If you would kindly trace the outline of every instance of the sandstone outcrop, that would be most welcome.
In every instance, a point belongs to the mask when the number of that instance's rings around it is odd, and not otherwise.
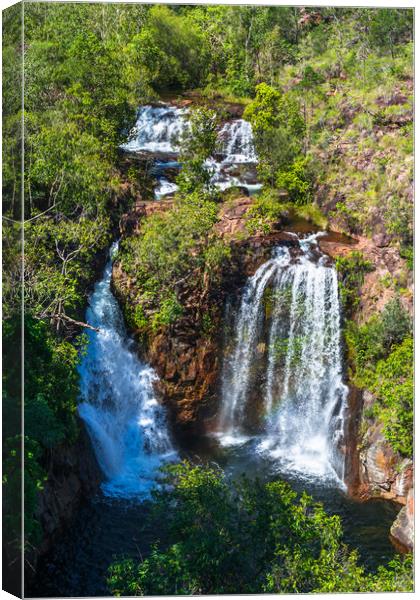
[[[185,309],[184,315],[172,326],[158,332],[147,340],[144,351],[146,360],[155,368],[160,378],[160,389],[163,400],[168,407],[176,428],[181,428],[184,434],[212,430],[217,404],[220,369],[222,362],[223,305],[228,294],[237,295],[245,281],[269,257],[272,247],[279,244],[299,245],[294,230],[309,232],[317,229],[309,223],[293,223],[287,211],[267,235],[250,235],[246,227],[247,213],[254,200],[249,197],[238,197],[222,203],[215,231],[231,245],[231,256],[227,270],[222,273],[217,285],[208,285],[205,293],[185,284],[176,291]],[[412,547],[412,503],[409,499],[413,484],[413,461],[398,457],[383,436],[381,426],[374,420],[365,420],[364,412],[376,399],[368,392],[350,386],[348,432],[346,446],[347,483],[350,493],[363,500],[379,497],[400,503],[403,507],[392,528],[392,539],[407,551]],[[353,319],[360,324],[382,309],[394,295],[397,285],[405,291],[400,296],[403,306],[412,314],[413,279],[398,251],[387,239],[377,237],[372,239],[361,236],[349,237],[340,233],[330,232],[318,240],[321,250],[333,259],[359,250],[373,265],[372,272],[367,273],[360,291],[360,303]],[[172,202],[162,203],[138,203],[133,212],[121,220],[122,235],[136,235],[140,231],[142,219],[154,211],[163,211],[172,207]],[[113,288],[120,302],[130,310],[130,299],[135,297],[134,284],[121,269],[121,265],[116,262],[113,271]],[[203,317],[206,313],[211,320],[211,332],[203,332]]]

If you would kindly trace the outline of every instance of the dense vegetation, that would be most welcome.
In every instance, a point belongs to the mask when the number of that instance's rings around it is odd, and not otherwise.
[[[277,481],[265,484],[245,479],[233,483],[226,480],[222,473],[214,468],[183,463],[169,468],[167,482],[170,488],[154,494],[154,518],[160,523],[162,544],[157,541],[149,556],[140,562],[129,559],[116,563],[110,568],[108,583],[113,594],[119,595],[271,593],[402,591],[411,591],[411,558],[397,559],[386,567],[380,567],[376,573],[369,574],[358,563],[357,553],[346,548],[341,541],[342,531],[339,517],[327,515],[321,506],[304,493],[299,499],[287,483]]]
[[[32,543],[40,542],[42,532],[39,523],[34,517],[37,502],[36,493],[41,489],[53,462],[53,449],[65,440],[74,441],[77,435],[75,417],[78,392],[78,375],[76,369],[78,362],[78,350],[76,346],[55,336],[46,323],[29,316],[25,319],[25,361],[24,365],[25,407],[25,529],[26,539]],[[15,354],[6,353],[4,358],[3,405],[7,417],[4,422],[5,449],[3,482],[6,487],[5,502],[6,521],[13,531],[19,531],[19,515],[16,510],[15,495],[21,483],[20,454],[16,451],[20,439],[15,433],[20,427],[21,410],[19,398],[21,365]],[[20,323],[15,319],[3,323],[3,342],[6,347],[19,347]],[[20,540],[12,539],[13,544],[18,546]]]
[[[350,321],[347,325],[345,333],[351,361],[354,367],[352,378],[355,384],[372,392],[377,399],[371,412],[365,413],[366,418],[376,417],[384,427],[384,435],[395,451],[405,457],[411,457],[413,453],[413,410],[414,392],[413,385],[414,369],[412,321],[397,298],[390,301],[379,315],[372,316],[364,325],[358,326]]]
[[[28,545],[38,542],[41,531],[34,515],[38,495],[59,445],[72,443],[76,437],[75,410],[78,392],[77,363],[82,341],[73,321],[82,319],[89,291],[121,214],[128,209],[139,184],[135,173],[122,171],[118,148],[134,120],[136,107],[169,91],[175,94],[195,88],[210,102],[219,98],[241,102],[253,126],[260,158],[259,173],[266,190],[250,210],[249,232],[268,231],[289,204],[321,225],[328,221],[347,233],[385,233],[399,249],[400,255],[412,261],[412,11],[401,9],[296,8],[292,7],[120,5],[25,3],[25,91],[24,114],[20,105],[20,47],[18,11],[9,12],[4,25],[3,115],[4,273],[3,334],[5,348],[4,405],[11,419],[5,431],[4,457],[5,515],[11,528],[10,543],[19,546],[19,523],[12,520],[19,501],[20,417],[19,353],[21,292],[18,259],[20,252],[20,189],[23,184],[25,249],[24,270],[26,359],[25,402],[25,528]],[[171,541],[167,548],[158,548],[139,566],[129,562],[113,568],[110,581],[114,593],[222,591],[351,591],[408,589],[408,561],[370,576],[357,566],[355,555],[342,550],[339,523],[305,497],[297,504],[289,488],[281,483],[230,490],[217,472],[179,467],[175,492],[159,496],[158,507],[175,500],[180,504],[168,524]],[[184,311],[177,292],[179,281],[191,276],[203,290],[230,252],[214,235],[220,200],[201,164],[214,150],[216,116],[206,109],[194,116],[191,136],[183,140],[180,192],[171,211],[150,217],[138,237],[124,240],[118,257],[139,288],[135,311],[126,317],[131,326],[142,333],[172,324]],[[410,456],[412,399],[410,326],[387,314],[347,333],[355,368],[355,381],[378,395],[376,416],[383,422],[387,439],[401,455]],[[355,307],[358,287],[369,266],[360,257],[343,267],[348,303]],[[20,162],[22,116],[25,123],[24,182]],[[216,581],[202,565],[217,560]],[[237,566],[241,579],[230,577]],[[284,522],[291,530],[284,536]],[[188,553],[192,544],[198,553]]]

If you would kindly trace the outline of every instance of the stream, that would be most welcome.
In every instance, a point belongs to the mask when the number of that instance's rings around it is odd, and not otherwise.
[[[40,562],[31,595],[42,597],[107,595],[106,572],[113,559],[122,555],[138,558],[146,556],[157,532],[146,520],[150,490],[159,483],[159,467],[186,457],[195,462],[212,462],[221,466],[230,478],[244,474],[265,480],[284,479],[298,492],[306,491],[324,504],[327,512],[341,515],[345,542],[359,551],[361,561],[371,570],[384,563],[396,553],[389,539],[389,529],[400,507],[384,500],[357,502],[345,494],[343,450],[347,404],[347,389],[343,377],[339,298],[336,271],[328,258],[319,251],[318,234],[300,237],[297,250],[279,246],[273,250],[272,257],[251,276],[236,301],[226,307],[231,326],[225,342],[218,421],[214,431],[186,448],[171,433],[164,408],[156,397],[154,385],[157,376],[151,367],[138,359],[135,344],[126,330],[121,310],[111,290],[112,258],[118,245],[113,246],[102,277],[96,284],[90,297],[86,320],[101,331],[90,331],[88,348],[80,366],[81,383],[79,413],[85,423],[104,477],[100,493],[81,508],[73,524]],[[137,124],[126,145],[128,151],[151,151],[176,161],[172,137],[179,129],[183,110],[172,107],[145,107],[139,111]],[[214,159],[214,172],[220,186],[247,184],[234,171],[236,166],[256,163],[250,128],[237,120],[222,127],[220,137],[226,141],[222,155]],[[167,183],[161,174],[160,189]]]

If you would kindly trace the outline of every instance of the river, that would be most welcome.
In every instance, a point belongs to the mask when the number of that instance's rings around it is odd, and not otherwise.
[[[146,556],[158,532],[155,524],[148,522],[150,489],[159,484],[159,466],[185,458],[198,462],[213,462],[221,466],[229,478],[244,474],[265,480],[284,479],[298,492],[306,491],[323,503],[328,513],[341,515],[345,542],[358,550],[362,561],[370,570],[385,562],[396,553],[389,539],[389,529],[400,507],[390,502],[375,500],[362,503],[351,499],[346,493],[343,450],[347,409],[347,389],[344,376],[337,277],[333,264],[318,250],[318,235],[300,236],[297,252],[280,246],[246,283],[237,302],[230,306],[232,327],[225,346],[218,423],[213,433],[185,446],[185,440],[176,439],[170,429],[166,413],[155,392],[156,372],[137,357],[136,345],[127,332],[121,310],[111,290],[112,260],[117,244],[111,248],[108,262],[90,297],[86,320],[100,330],[88,332],[88,348],[80,366],[80,397],[79,412],[87,427],[104,479],[100,493],[81,508],[73,524],[48,553],[40,560],[31,595],[43,597],[107,595],[106,573],[111,561],[123,555],[140,559]],[[173,152],[172,161],[177,159],[171,136],[181,128],[182,110],[171,107],[143,107],[127,145],[127,151]],[[221,187],[248,183],[231,174],[239,164],[255,163],[250,127],[241,120],[223,126],[220,135],[225,143],[223,156],[214,159],[215,177]],[[161,174],[160,189],[166,184]]]

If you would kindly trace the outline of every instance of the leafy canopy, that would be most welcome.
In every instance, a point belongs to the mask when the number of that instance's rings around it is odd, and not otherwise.
[[[265,484],[245,479],[231,483],[227,481],[221,472],[215,468],[191,465],[185,462],[168,468],[167,487],[155,493],[154,517],[163,529],[161,536],[164,542],[156,542],[149,556],[139,563],[129,558],[112,565],[109,572],[108,584],[113,595],[272,593],[288,593],[391,590],[408,590],[412,588],[410,559],[403,560],[397,559],[389,566],[373,574],[367,574],[357,561],[357,554],[348,550],[341,541],[342,532],[339,516],[327,516],[322,506],[305,494],[298,498],[287,483],[276,481]]]

